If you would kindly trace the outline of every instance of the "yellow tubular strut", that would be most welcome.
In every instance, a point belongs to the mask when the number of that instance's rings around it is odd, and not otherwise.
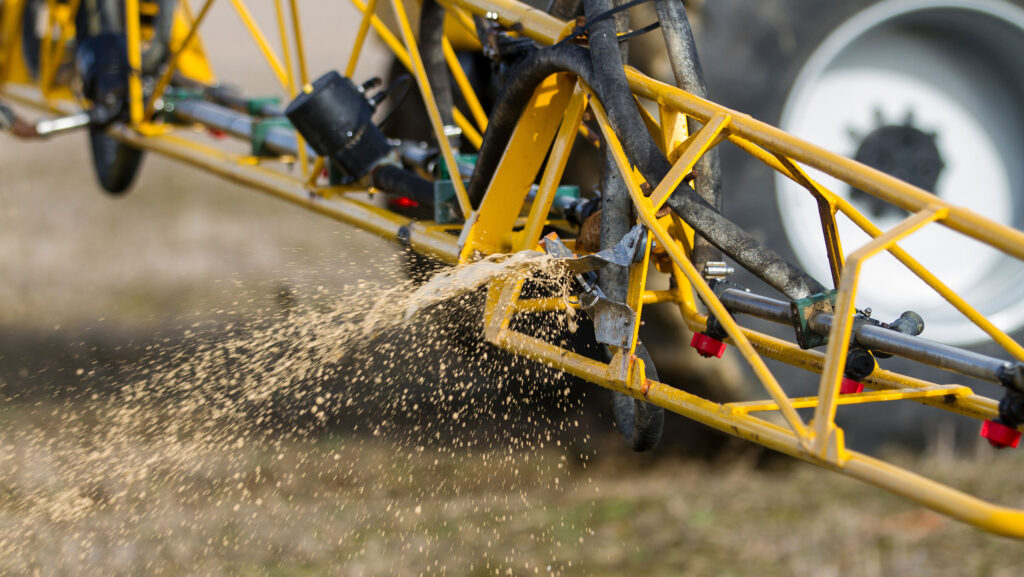
[[[511,233],[518,238],[514,250],[529,250],[535,248],[540,239],[542,228],[546,221],[579,127],[587,104],[586,95],[582,87],[577,84],[574,90],[545,166],[531,210],[525,225],[519,233]]]
[[[61,62],[61,58],[67,46],[68,36],[62,33],[55,42],[48,42],[50,50],[43,50],[41,56],[41,79],[40,83],[43,91],[47,92],[52,85]],[[51,33],[55,24],[59,25],[62,31],[66,28],[70,29],[74,27],[74,17],[80,4],[79,0],[71,0],[66,6],[50,1],[48,8],[48,17],[50,21],[46,34],[47,38]]]
[[[139,17],[139,0],[126,0],[125,7],[125,29],[127,44],[127,53],[129,68],[129,112],[132,125],[138,127],[145,119],[143,98],[141,61],[142,47],[141,33]],[[162,82],[158,82],[156,89],[163,90],[168,83],[161,78]],[[168,80],[173,71],[173,64],[176,59],[172,59],[172,64],[165,75]],[[199,16],[200,21],[212,0],[208,0],[203,13]]]
[[[294,99],[298,92],[291,53],[290,43],[282,0],[274,0],[276,14],[282,48],[283,59],[285,63],[285,68],[288,94],[290,98]],[[307,176],[307,150],[302,136],[295,130],[295,136],[298,144],[297,151],[303,177]],[[293,20],[296,44],[299,45],[300,41],[298,20],[294,18],[295,14],[293,5]],[[300,47],[298,50],[301,75],[303,85],[305,85],[305,67],[302,61],[302,53]]]
[[[554,226],[570,232],[570,224],[551,220],[551,208],[578,135],[594,135],[583,119],[595,120],[626,184],[639,223],[648,231],[630,271],[627,301],[639,328],[645,304],[674,303],[690,330],[704,332],[711,316],[718,322],[766,392],[763,399],[719,404],[645,377],[643,363],[630,348],[616,349],[611,362],[599,362],[511,328],[514,315],[563,310],[576,305],[554,297],[520,298],[525,277],[503,278],[488,284],[483,329],[489,343],[602,386],[654,404],[733,435],[878,486],[957,519],[998,534],[1024,539],[1024,512],[997,506],[848,448],[835,418],[840,407],[885,402],[913,402],[983,420],[998,418],[998,402],[961,385],[942,385],[878,368],[863,380],[865,392],[840,395],[861,269],[868,260],[887,252],[1019,361],[1024,361],[1024,348],[904,250],[899,244],[926,227],[944,226],[1024,261],[1024,234],[880,172],[806,142],[748,116],[626,69],[628,82],[641,109],[644,124],[673,166],[661,182],[643,182],[611,128],[604,108],[585,85],[567,72],[551,76],[537,88],[519,119],[478,209],[474,213],[461,178],[452,178],[462,223],[446,224],[414,220],[365,200],[366,186],[322,186],[323,158],[308,159],[302,138],[297,133],[299,170],[290,169],[291,156],[255,159],[200,140],[193,128],[164,123],[156,108],[176,72],[195,78],[210,78],[209,65],[199,48],[199,30],[214,1],[205,0],[194,19],[186,2],[180,4],[168,65],[155,79],[149,101],[143,95],[142,52],[149,32],[140,18],[140,0],[125,0],[129,122],[109,127],[110,135],[128,144],[163,155],[408,246],[447,263],[468,262],[485,255],[537,249],[543,233]],[[695,231],[664,206],[673,191],[690,177],[701,156],[727,141],[802,187],[815,199],[832,281],[837,290],[827,348],[804,351],[795,343],[739,325],[689,259]],[[8,36],[21,28],[5,21],[0,39],[0,89],[5,100],[62,115],[84,110],[57,73],[73,40],[77,0],[64,4],[50,0],[47,30],[40,42],[40,80],[30,80],[20,59],[20,43]],[[451,175],[460,174],[429,84],[403,0],[391,0],[398,36],[375,15],[380,0],[351,0],[362,16],[344,72],[354,75],[371,28],[416,80],[441,156]],[[282,54],[277,55],[243,0],[230,0],[260,56],[265,60],[289,98],[309,82],[298,0],[273,0]],[[475,35],[474,17],[484,17],[546,46],[559,41],[574,26],[515,0],[443,0],[456,30],[464,38]],[[882,231],[851,204],[810,177],[813,168],[911,213],[908,219]],[[461,67],[450,37],[441,46],[468,113],[452,111],[466,139],[478,149],[488,122],[487,113]],[[791,397],[766,364],[768,358],[821,374],[815,396]],[[836,222],[840,213],[871,238],[846,253]],[[647,290],[652,264],[675,280],[670,290]],[[0,5],[3,16],[21,15],[24,0],[8,0]],[[686,129],[689,118],[703,125],[691,135]],[[527,196],[536,182],[535,193],[527,211]],[[570,236],[565,244],[585,253]],[[806,423],[798,409],[814,416]]]
[[[301,24],[296,0],[289,0],[293,32],[293,39],[295,46],[298,68],[299,66],[299,78],[301,85],[305,85],[309,83],[303,36],[301,30]]]
[[[232,4],[243,23],[246,27],[270,67],[277,78],[282,88],[287,89],[288,85],[287,75],[281,62],[269,43],[261,29],[252,16],[243,0],[231,0]]]
[[[353,77],[370,25],[374,18],[378,0],[369,0],[366,6],[363,10],[363,14],[348,64],[344,75],[350,78]]]
[[[461,65],[458,61],[455,52],[447,38],[443,38],[443,49],[445,58],[449,68],[481,132],[485,131],[487,126],[487,117],[485,112]]]
[[[371,15],[371,25],[395,56],[408,71],[412,72],[412,62],[404,46],[376,15]],[[467,138],[475,148],[479,148],[482,141],[482,135],[474,128],[466,117],[456,108],[453,112],[455,122],[463,132],[463,136]],[[366,5],[360,0],[352,0],[353,5],[362,12],[367,13]]]
[[[470,201],[461,177],[459,168],[445,132],[445,128],[434,98],[420,53],[405,11],[403,0],[391,0],[407,52],[411,58],[413,74],[419,86],[431,124],[434,129],[434,134],[439,135],[438,142],[445,163],[450,174],[458,203],[464,218],[468,219],[472,211]]]

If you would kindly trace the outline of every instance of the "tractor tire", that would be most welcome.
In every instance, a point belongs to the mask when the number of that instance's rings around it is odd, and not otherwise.
[[[956,0],[772,0],[756,3],[728,0],[703,3],[699,8],[699,46],[712,99],[842,155],[855,158],[1016,229],[1024,227],[1024,172],[1018,161],[1024,151],[1024,68],[1017,56],[1024,50],[1024,2]],[[721,147],[725,215],[822,281],[831,284],[815,209],[811,196],[733,146]],[[1007,333],[1020,334],[1024,328],[1024,265],[939,227],[931,227],[902,245]],[[873,308],[873,317],[889,323],[910,307],[925,318],[924,337],[1007,357],[992,345],[979,345],[985,335],[893,259],[877,258],[862,273],[857,306]],[[895,435],[924,443],[939,428],[948,428],[950,423],[922,422],[914,404],[899,403],[890,410],[871,411],[860,447],[874,446]],[[884,229],[908,215],[838,181],[821,177],[820,182],[845,198]],[[914,372],[938,382],[957,382],[997,395],[994,387],[939,371]],[[818,381],[797,370],[785,374],[800,395],[815,390]],[[867,240],[852,230],[852,222],[839,222],[847,251]],[[879,365],[899,372],[913,367],[911,362],[894,358]],[[737,275],[738,281],[759,291],[768,290],[751,276]],[[976,424],[957,433],[975,436]]]
[[[105,128],[91,126],[89,134],[93,165],[97,180],[103,190],[112,195],[120,195],[125,193],[131,186],[139,170],[144,155],[142,150],[122,142],[106,133]]]
[[[123,195],[132,185],[140,167],[144,154],[142,150],[125,143],[106,133],[106,125],[90,126],[90,144],[94,169],[98,182],[103,190],[112,195]],[[154,74],[169,54],[170,27],[174,9],[174,0],[159,0],[159,11],[150,25],[154,28],[154,34],[148,45],[142,50],[143,74]],[[98,26],[97,30],[87,30],[86,34],[122,34],[124,26],[123,3],[110,0],[95,0],[92,10],[98,11],[99,18],[79,18],[80,22],[89,21]],[[90,99],[96,101],[95,95],[87,94]],[[82,10],[90,9],[84,6]]]
[[[27,0],[23,8],[22,25],[22,55],[27,70],[33,79],[38,78],[40,66],[40,49],[43,9],[47,4],[45,0]]]

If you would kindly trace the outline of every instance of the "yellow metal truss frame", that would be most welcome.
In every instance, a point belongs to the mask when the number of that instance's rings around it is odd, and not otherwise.
[[[170,59],[148,101],[142,94],[140,0],[125,0],[130,74],[128,123],[112,126],[109,134],[131,145],[159,153],[387,238],[449,263],[464,263],[482,255],[536,249],[577,134],[589,132],[581,121],[590,109],[626,182],[639,221],[648,232],[640,260],[631,267],[627,302],[639,323],[644,304],[673,302],[692,331],[704,330],[709,314],[716,318],[764,388],[768,399],[719,404],[645,377],[643,363],[631,349],[616,349],[610,363],[599,362],[510,328],[516,314],[558,310],[570,305],[557,298],[520,299],[524,279],[502,279],[489,284],[483,323],[487,340],[499,347],[549,365],[593,383],[650,402],[720,430],[865,481],[993,533],[1024,539],[1024,512],[991,504],[848,448],[834,417],[839,406],[907,400],[985,420],[998,416],[997,402],[960,385],[941,385],[879,369],[864,381],[868,392],[839,396],[861,266],[870,258],[887,251],[1004,348],[1011,357],[1024,362],[1024,349],[902,249],[899,242],[927,226],[944,226],[1015,257],[1024,260],[1024,233],[991,221],[887,175],[803,141],[759,121],[627,69],[628,82],[636,97],[657,108],[657,115],[645,113],[645,122],[673,166],[661,183],[644,182],[611,129],[605,111],[588,87],[570,74],[555,74],[540,86],[521,117],[482,204],[474,209],[460,180],[455,178],[456,199],[466,224],[417,222],[364,200],[367,187],[332,187],[321,184],[322,159],[308,158],[300,135],[297,158],[255,159],[199,141],[191,128],[165,124],[155,115],[158,97],[177,72],[207,83],[214,78],[198,33],[215,0],[205,0],[197,13],[183,0],[176,14]],[[821,353],[741,326],[723,305],[688,258],[695,232],[673,214],[658,216],[670,193],[688,176],[701,156],[727,141],[804,187],[817,201],[832,280],[838,291],[827,349]],[[0,6],[0,91],[8,99],[60,114],[82,110],[67,87],[54,84],[64,47],[73,35],[73,12],[53,11],[58,38],[44,38],[42,75],[33,82],[20,59],[20,23],[24,2],[8,1]],[[415,78],[450,175],[459,172],[427,80],[403,0],[390,0],[399,30],[397,36],[377,14],[379,0],[351,0],[362,16],[345,72],[355,71],[371,28]],[[297,0],[274,0],[281,55],[276,52],[242,0],[229,0],[287,97],[293,97],[309,82]],[[473,29],[472,16],[484,17],[548,46],[565,37],[574,26],[514,0],[441,0],[462,35]],[[806,169],[813,168],[912,213],[890,230],[881,231],[849,203],[811,178]],[[445,41],[445,56],[470,115],[454,110],[455,121],[471,144],[478,148],[488,121],[479,100],[457,63],[452,45]],[[773,359],[822,374],[817,396],[790,398],[764,361]],[[646,278],[656,250],[666,253],[675,288],[657,291],[646,289]],[[840,212],[870,236],[872,240],[845,255],[836,222]],[[528,212],[522,214],[527,192],[539,173],[538,189]],[[687,118],[703,125],[693,135],[686,134]],[[814,418],[806,423],[796,410],[813,408]],[[782,425],[760,415],[772,412],[782,415]]]

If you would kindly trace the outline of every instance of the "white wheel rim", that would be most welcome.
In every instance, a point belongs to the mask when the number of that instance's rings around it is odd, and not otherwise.
[[[944,164],[933,192],[949,202],[969,208],[997,222],[1021,229],[1024,219],[1024,100],[1024,10],[999,2],[972,1],[890,0],[865,10],[836,29],[813,54],[800,73],[788,97],[780,122],[782,129],[846,156],[855,156],[865,136],[881,125],[899,125],[912,112],[911,126],[925,133],[935,132],[935,143]],[[931,226],[900,245],[1005,332],[1024,328],[1024,264],[939,226]],[[887,322],[912,309],[924,316],[926,337],[961,346],[985,340],[985,334],[889,255],[881,255],[868,262],[861,273],[856,306],[873,308],[873,316]],[[776,181],[777,199],[786,236],[801,265],[820,280],[830,279],[816,203],[805,190],[778,174]],[[907,215],[898,211],[873,214],[860,195],[852,199],[850,186],[812,170],[819,182],[850,201],[884,230]],[[869,238],[842,215],[837,221],[846,252],[863,244]]]

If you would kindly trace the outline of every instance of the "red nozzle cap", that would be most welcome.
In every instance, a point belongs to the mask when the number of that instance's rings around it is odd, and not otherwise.
[[[980,436],[987,439],[992,446],[999,449],[1006,448],[1017,448],[1021,437],[1021,432],[1015,429],[1002,424],[994,420],[988,420],[983,423]]]
[[[693,337],[690,344],[702,357],[708,358],[713,357],[720,358],[726,349],[727,345],[723,342],[713,338],[703,333],[694,333]]]
[[[840,394],[850,394],[863,392],[864,387],[863,383],[844,377],[841,381]]]
[[[406,196],[400,196],[390,199],[388,202],[391,206],[402,209],[406,209],[420,207],[419,203],[415,200]]]

